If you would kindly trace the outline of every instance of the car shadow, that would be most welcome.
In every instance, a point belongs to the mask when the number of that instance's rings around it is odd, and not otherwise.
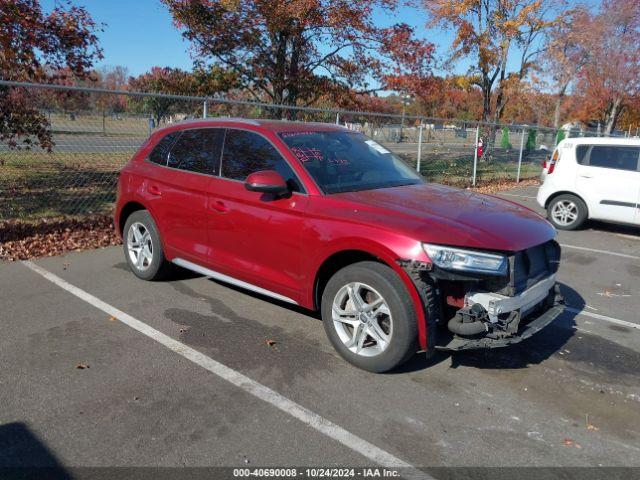
[[[541,331],[520,343],[500,348],[459,351],[455,352],[438,350],[428,359],[424,353],[415,355],[404,364],[388,374],[407,373],[425,369],[451,358],[451,368],[457,368],[463,366],[487,369],[517,369],[539,364],[561,349],[575,333],[575,313],[565,310],[559,317]],[[208,280],[243,295],[249,296],[295,312],[315,320],[322,321],[320,313],[221,281],[209,278]],[[567,285],[560,282],[560,287],[566,304],[580,311],[586,303],[579,293]],[[201,275],[182,268],[177,268],[177,276],[172,277],[171,282],[200,277]]]
[[[461,366],[483,369],[519,369],[542,363],[556,352],[560,351],[575,333],[575,313],[565,310],[561,315],[545,328],[522,342],[505,347],[489,349],[454,351],[438,351],[428,360],[424,354],[417,354],[405,364],[390,373],[407,373],[422,370],[450,359],[450,368],[457,368]],[[559,284],[566,304],[578,310],[582,309],[586,303],[580,294],[565,284]]]
[[[640,228],[637,226],[621,224],[603,222],[594,220],[590,220],[584,224],[583,230],[587,230],[600,231],[617,234],[631,235],[633,236],[640,237]]]
[[[0,426],[0,478],[40,479],[71,480],[72,476],[63,466],[52,451],[29,429],[27,425],[21,422],[8,423]]]

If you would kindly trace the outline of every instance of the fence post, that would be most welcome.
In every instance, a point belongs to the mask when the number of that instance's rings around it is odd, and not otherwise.
[[[340,112],[336,113],[336,118],[335,122],[337,126],[338,125],[340,124],[340,115],[339,113]]]
[[[472,177],[472,186],[475,187],[476,185],[477,164],[478,160],[478,144],[479,136],[480,124],[478,123],[476,130],[475,141],[473,146],[474,150],[473,176]]]
[[[423,129],[423,125],[424,124],[420,123],[419,128],[418,142],[417,161],[416,166],[416,170],[420,175],[421,167],[421,155],[422,145]]]
[[[206,99],[203,102],[203,118],[206,119],[208,114],[208,103]]]
[[[521,167],[523,155],[524,141],[526,129],[526,127],[522,129],[520,146],[519,155],[518,165],[517,172],[517,176],[516,183],[519,183],[520,179],[521,171]]]

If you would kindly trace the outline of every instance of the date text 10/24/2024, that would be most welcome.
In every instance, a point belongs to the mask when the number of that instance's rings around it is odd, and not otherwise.
[[[247,477],[256,478],[339,478],[345,479],[368,478],[397,478],[401,477],[400,471],[396,469],[382,468],[328,468],[315,467],[311,468],[237,468],[233,470],[233,476],[237,478]]]

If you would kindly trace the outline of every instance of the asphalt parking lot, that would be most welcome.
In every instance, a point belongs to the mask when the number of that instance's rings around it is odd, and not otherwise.
[[[400,371],[379,376],[361,371],[340,360],[326,339],[321,321],[308,313],[187,272],[172,281],[153,283],[142,282],[128,272],[120,248],[115,247],[22,263],[0,263],[0,466],[164,466],[359,466],[408,465],[417,467],[494,466],[640,466],[640,294],[640,230],[592,223],[585,230],[558,234],[564,251],[559,276],[569,309],[548,328],[521,344],[498,350],[437,355],[429,361],[418,355]],[[502,197],[536,209],[534,186],[505,192]]]

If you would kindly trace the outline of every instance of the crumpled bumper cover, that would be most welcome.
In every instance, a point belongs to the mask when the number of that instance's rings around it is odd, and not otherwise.
[[[455,351],[474,349],[499,348],[518,343],[532,336],[547,326],[563,313],[564,309],[564,301],[557,288],[554,304],[548,309],[536,317],[527,321],[527,323],[521,325],[517,333],[510,337],[496,338],[484,337],[471,339],[455,336],[447,343],[443,345],[436,345],[435,348],[440,350]]]

